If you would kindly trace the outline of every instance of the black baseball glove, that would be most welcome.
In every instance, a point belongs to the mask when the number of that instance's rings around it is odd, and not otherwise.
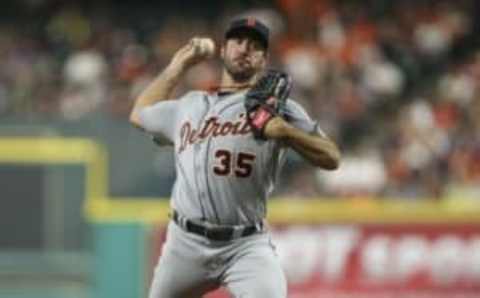
[[[247,120],[252,129],[255,139],[265,139],[264,132],[265,126],[273,117],[278,116],[283,117],[285,109],[287,97],[288,97],[292,86],[292,82],[290,76],[283,72],[275,70],[268,70],[247,93],[244,105],[247,113]]]

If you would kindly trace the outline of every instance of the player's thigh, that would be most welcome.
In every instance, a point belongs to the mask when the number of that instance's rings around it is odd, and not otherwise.
[[[205,275],[198,272],[198,271],[187,264],[182,265],[182,261],[178,262],[175,262],[175,266],[164,266],[161,261],[160,264],[155,271],[150,290],[149,298],[200,298],[210,290],[214,289],[216,286],[205,279]]]
[[[200,252],[196,255],[194,251],[184,252],[185,248],[181,247],[183,243],[176,241],[175,237],[171,237],[175,239],[169,239],[170,242],[166,244],[163,252],[156,267],[150,289],[149,298],[200,298],[204,294],[217,286],[207,279],[207,273],[198,256]],[[171,225],[170,229],[176,230],[176,227]]]
[[[273,298],[287,298],[287,285],[284,272],[274,251],[270,246],[264,245],[258,248],[250,248],[246,254],[240,252],[241,256],[234,262],[227,272],[226,277],[224,281],[228,289],[234,298],[262,298],[266,297]]]

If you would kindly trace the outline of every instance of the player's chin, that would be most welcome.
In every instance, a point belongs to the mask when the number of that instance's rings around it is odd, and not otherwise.
[[[242,82],[250,80],[255,74],[256,72],[254,68],[250,67],[245,67],[239,66],[241,67],[233,67],[229,69],[229,72],[233,79],[236,81]]]

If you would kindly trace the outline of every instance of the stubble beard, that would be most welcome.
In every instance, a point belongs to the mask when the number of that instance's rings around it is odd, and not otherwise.
[[[235,82],[240,83],[245,83],[250,81],[254,77],[257,72],[256,68],[250,67],[244,68],[236,66],[232,61],[228,60],[224,60],[224,67],[227,72]]]

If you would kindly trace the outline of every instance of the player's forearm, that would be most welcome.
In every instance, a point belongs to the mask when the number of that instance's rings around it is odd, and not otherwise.
[[[136,99],[130,116],[130,121],[135,124],[139,126],[139,119],[138,112],[141,108],[149,106],[161,101],[171,98],[173,91],[181,77],[184,71],[182,67],[175,65],[170,64],[170,65],[166,67],[164,71],[158,75]]]
[[[340,152],[335,143],[331,140],[325,137],[323,137],[317,134],[309,134],[293,126],[281,119],[273,119],[276,123],[278,131],[277,137],[282,139],[289,146],[314,165],[329,170],[333,170],[338,168],[340,161]]]
[[[307,137],[296,135],[295,137],[291,137],[287,139],[287,144],[302,156],[314,165],[328,170],[334,170],[338,168],[340,161],[340,153],[336,145],[331,141],[327,139],[317,135]]]
[[[136,105],[140,107],[152,105],[158,102],[163,100],[170,99],[175,88],[178,83],[184,72],[184,67],[179,65],[171,64],[165,68],[163,72],[158,75],[137,98]]]

